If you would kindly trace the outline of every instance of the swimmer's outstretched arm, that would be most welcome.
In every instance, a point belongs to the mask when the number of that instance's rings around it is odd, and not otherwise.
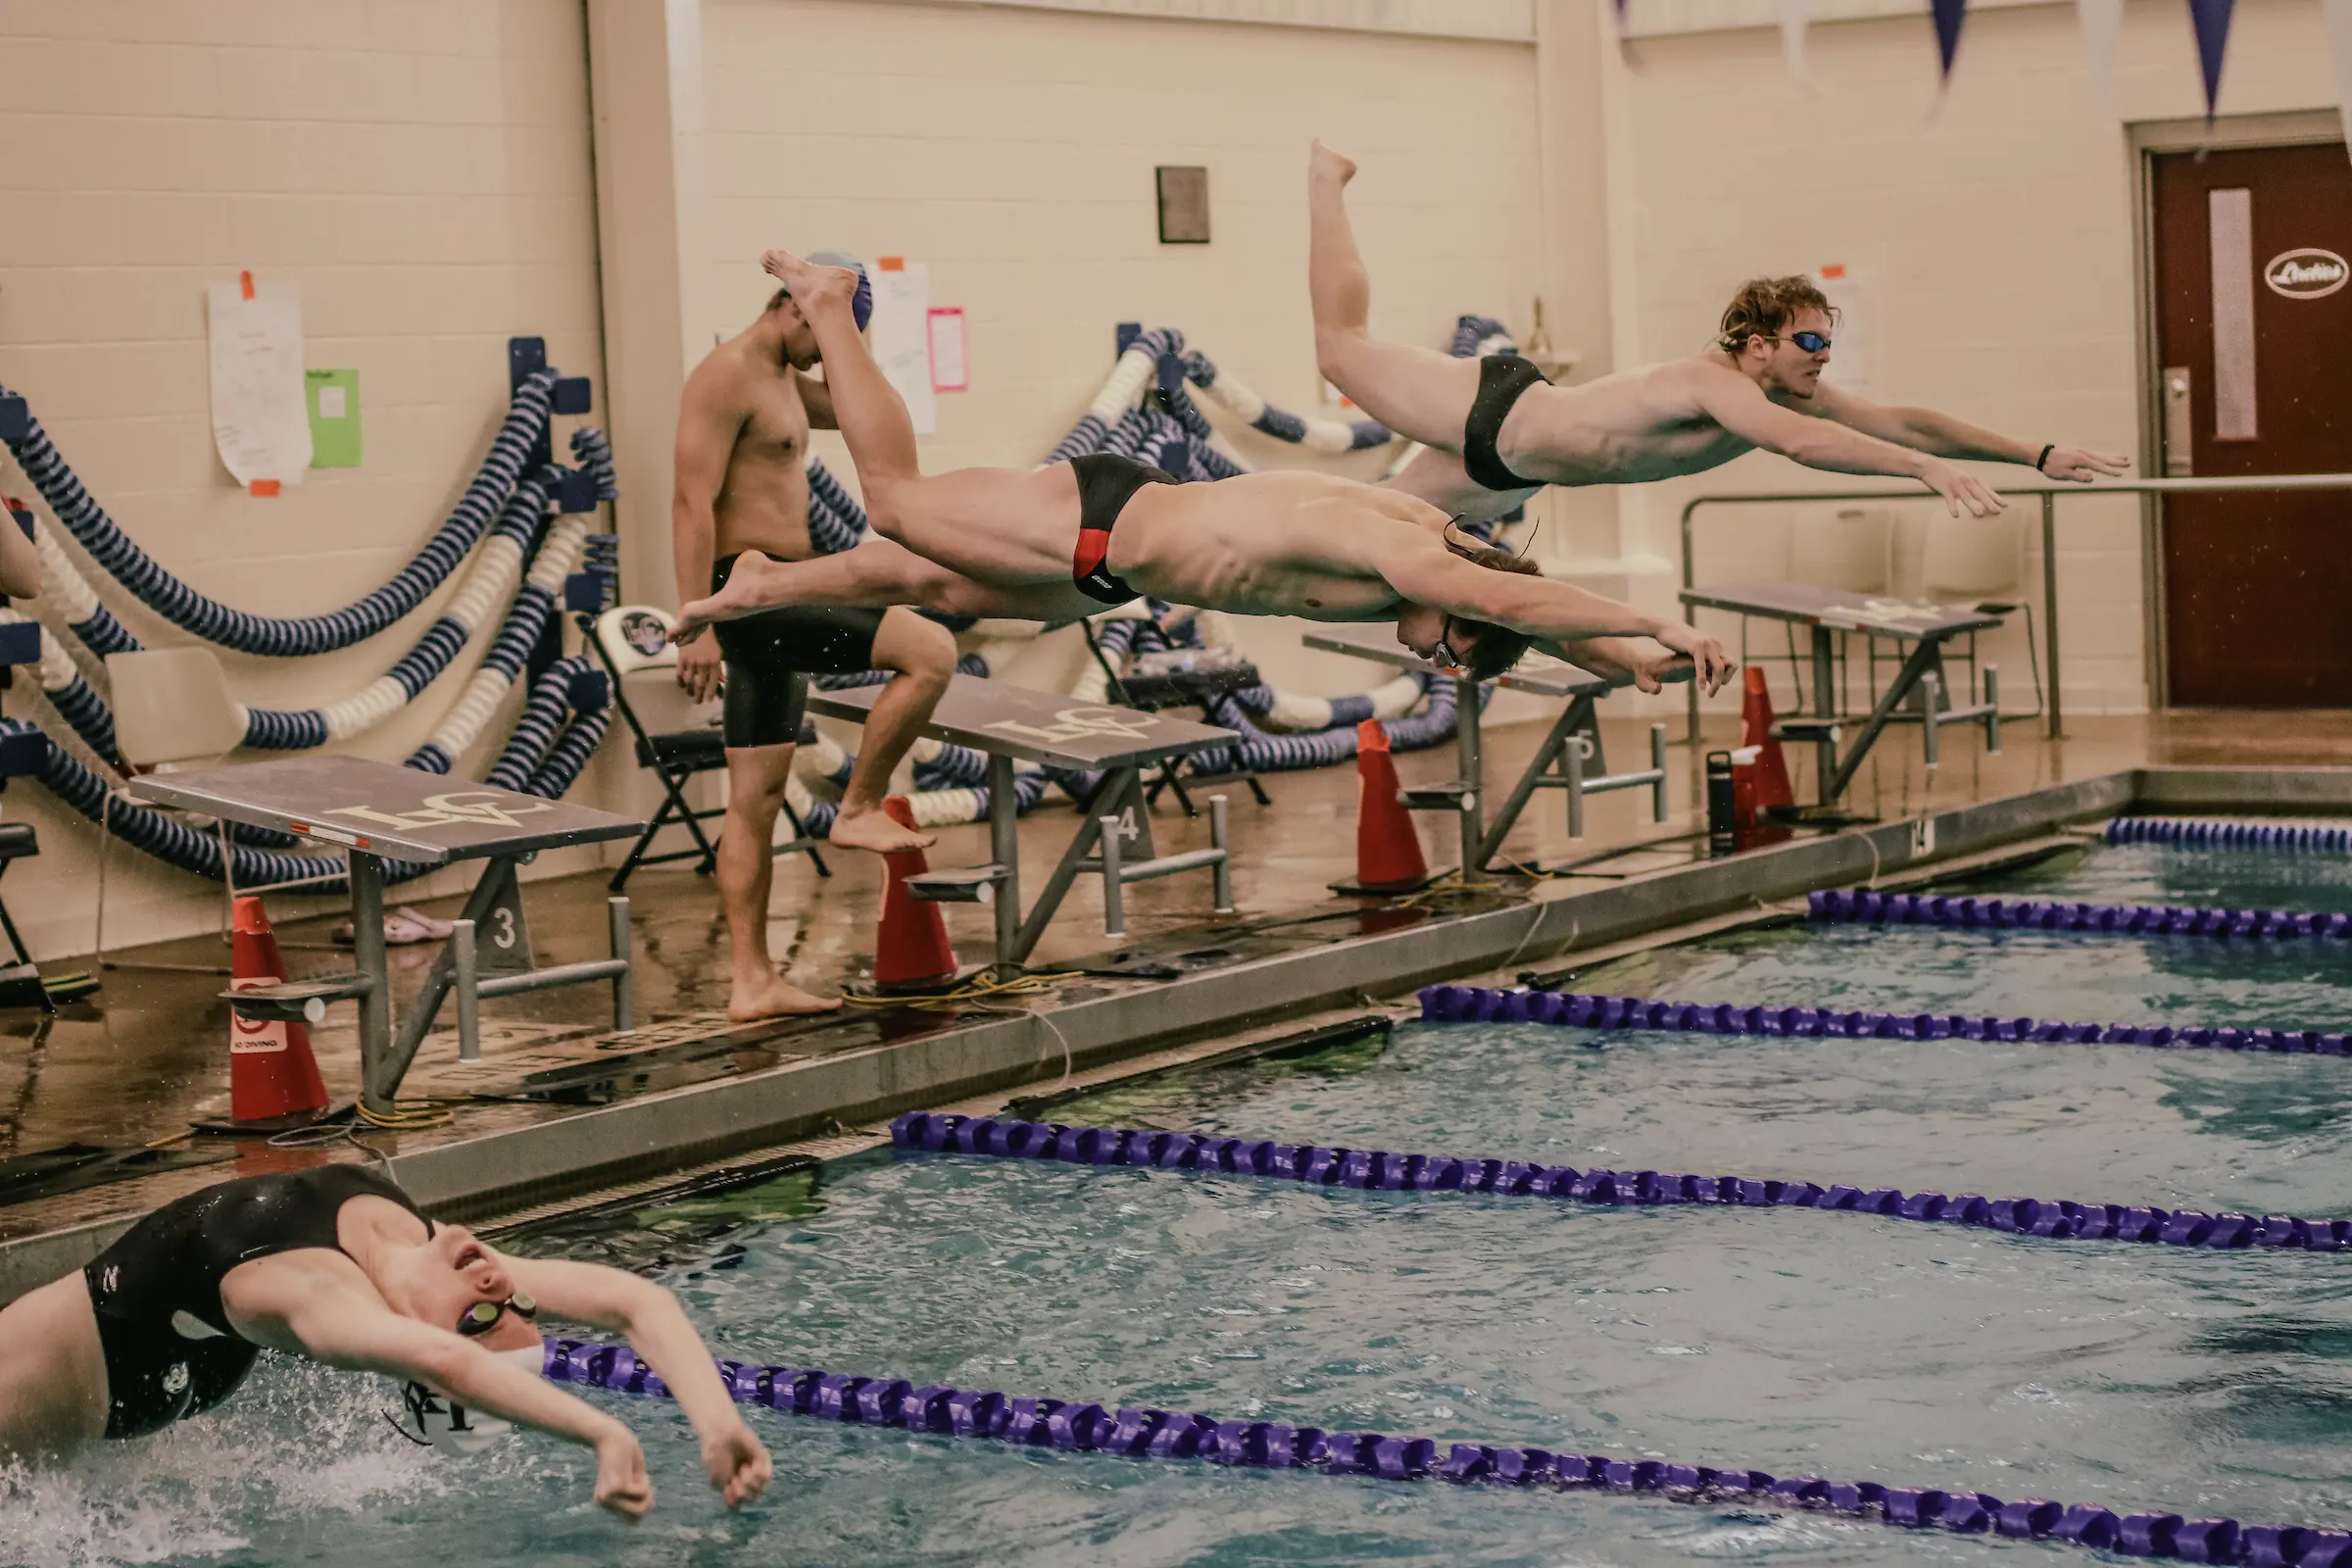
[[[1734,436],[1811,467],[1845,473],[1915,478],[1942,497],[1951,514],[1988,515],[2002,511],[2007,503],[1982,481],[1942,459],[1870,435],[1827,417],[1810,416],[1773,403],[1757,384],[1734,369],[1693,362],[1685,372],[1696,408]]]
[[[718,1376],[710,1352],[669,1290],[622,1270],[575,1261],[522,1258],[501,1255],[517,1286],[536,1298],[542,1311],[622,1335],[663,1380],[696,1432],[709,1480],[731,1509],[758,1497],[773,1476],[770,1455],[744,1421]]]
[[[1815,393],[1812,412],[1845,426],[1886,441],[1942,458],[2003,462],[2035,467],[2045,477],[2087,483],[2101,476],[2120,476],[2129,470],[2127,455],[2050,444],[2046,446],[2011,438],[1934,409],[1883,405],[1824,383]]]
[[[1450,554],[1430,532],[1408,526],[1369,530],[1362,547],[1367,561],[1402,601],[1439,609],[1453,616],[1510,627],[1551,646],[1618,636],[1647,637],[1691,660],[1704,692],[1716,691],[1737,667],[1719,641],[1690,627],[1551,578],[1492,570]]]
[[[1693,680],[1695,671],[1692,660],[1649,638],[1607,637],[1543,644],[1544,651],[1593,674],[1633,684],[1642,692],[1656,693],[1664,683]]]
[[[334,1367],[374,1372],[426,1384],[464,1404],[594,1449],[597,1456],[596,1501],[624,1518],[640,1518],[653,1506],[654,1493],[637,1437],[624,1423],[455,1333],[394,1312],[374,1290],[343,1279],[337,1270],[290,1267],[251,1271],[234,1282],[235,1300],[223,1299],[239,1334],[258,1343],[304,1354]]]

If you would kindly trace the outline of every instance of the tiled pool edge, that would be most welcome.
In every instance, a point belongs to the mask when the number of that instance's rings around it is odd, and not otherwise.
[[[2063,784],[1555,897],[1189,974],[1173,982],[1072,1001],[1047,1013],[996,1017],[907,1040],[782,1064],[754,1074],[707,1082],[393,1157],[396,1174],[423,1203],[450,1217],[475,1217],[812,1135],[832,1124],[865,1121],[1057,1075],[1065,1058],[1086,1067],[1196,1036],[1355,996],[1392,997],[1513,961],[1531,962],[1844,883],[1956,858],[2137,807],[2352,809],[2352,769],[2137,768]],[[80,1265],[128,1224],[128,1216],[0,1243],[0,1301]]]

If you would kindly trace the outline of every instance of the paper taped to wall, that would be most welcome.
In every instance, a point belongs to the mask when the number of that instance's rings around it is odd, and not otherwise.
[[[905,401],[917,435],[935,433],[936,416],[931,374],[928,312],[928,266],[886,256],[870,273],[874,302],[868,336],[874,357],[885,376]]]
[[[928,313],[930,383],[934,392],[960,392],[968,390],[968,379],[964,313],[960,307],[931,309]]]
[[[208,289],[212,417],[217,447],[222,462],[239,483],[250,486],[258,481],[300,483],[313,456],[303,361],[300,293],[292,284],[256,284],[247,272],[236,282],[215,283]]]

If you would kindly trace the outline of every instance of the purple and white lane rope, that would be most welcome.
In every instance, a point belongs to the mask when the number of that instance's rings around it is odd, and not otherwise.
[[[2108,935],[2277,939],[2310,937],[2342,940],[2352,937],[2352,914],[2146,906],[2138,906],[1830,890],[1811,893],[1808,907],[1812,919],[1825,922],[1932,925],[1957,928],[2038,930]]]
[[[1738,1501],[1831,1511],[1899,1527],[2061,1542],[2117,1553],[2266,1568],[2352,1568],[2352,1534],[2149,1511],[2121,1516],[2104,1507],[2032,1499],[2010,1501],[1980,1492],[1905,1488],[1615,1456],[1314,1428],[971,1390],[896,1378],[838,1375],[816,1369],[719,1361],[720,1376],[735,1401],[816,1419],[1062,1449],[1255,1468],[1303,1469],[1404,1483],[1433,1478],[1451,1483],[1647,1493],[1682,1502]],[[664,1382],[626,1346],[550,1340],[542,1372],[550,1381],[649,1397],[671,1397]]]
[[[892,1146],[903,1151],[1177,1170],[1197,1170],[1363,1190],[1456,1191],[1554,1199],[1611,1206],[1686,1204],[1807,1208],[1964,1226],[2062,1240],[2132,1242],[2216,1250],[2259,1248],[2336,1251],[2352,1247],[2352,1220],[2249,1215],[2019,1198],[1988,1200],[1979,1195],[1816,1184],[1809,1181],[1552,1166],[1534,1161],[1288,1144],[1153,1130],[1116,1129],[909,1112],[892,1122]]]
[[[2108,823],[2104,840],[2111,846],[2155,845],[2195,849],[2275,851],[2287,853],[2337,854],[2352,852],[2352,827],[2197,819],[2131,817],[2116,817]]]
[[[2339,1032],[2158,1024],[2140,1025],[2063,1021],[2027,1017],[1752,1006],[1612,996],[1435,985],[1420,992],[1425,1022],[1530,1022],[1561,1027],[1769,1037],[1912,1040],[1961,1039],[1991,1042],[2126,1045],[2177,1049],[2212,1049],[2261,1053],[2352,1055],[2352,1037]]]

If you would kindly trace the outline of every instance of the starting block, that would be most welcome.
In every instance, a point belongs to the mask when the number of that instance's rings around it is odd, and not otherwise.
[[[1541,697],[1566,700],[1564,709],[1490,822],[1484,814],[1482,732],[1477,683],[1460,670],[1442,670],[1396,642],[1393,624],[1338,624],[1304,633],[1303,645],[1406,670],[1446,675],[1455,683],[1459,777],[1446,783],[1401,791],[1400,802],[1409,809],[1449,810],[1457,814],[1464,873],[1484,871],[1539,789],[1560,789],[1566,793],[1569,838],[1584,838],[1586,799],[1592,795],[1639,787],[1650,790],[1652,822],[1663,822],[1668,812],[1665,725],[1651,725],[1649,767],[1612,774],[1607,771],[1595,711],[1595,701],[1624,684],[1548,656],[1530,654],[1492,684]]]
[[[1241,738],[1228,729],[957,674],[922,732],[929,738],[982,752],[988,757],[991,861],[985,865],[936,870],[906,880],[906,887],[918,901],[991,904],[995,914],[994,965],[1015,968],[1030,956],[1077,876],[1088,873],[1103,879],[1106,936],[1124,935],[1122,889],[1129,883],[1192,871],[1211,873],[1215,912],[1233,912],[1225,799],[1209,800],[1211,848],[1167,856],[1157,854],[1142,783],[1143,770],[1185,756],[1233,749]],[[1014,763],[1022,760],[1103,776],[1079,828],[1034,904],[1024,913],[1020,887]],[[809,690],[807,710],[825,716],[862,723],[885,687],[873,686],[835,691]]]

